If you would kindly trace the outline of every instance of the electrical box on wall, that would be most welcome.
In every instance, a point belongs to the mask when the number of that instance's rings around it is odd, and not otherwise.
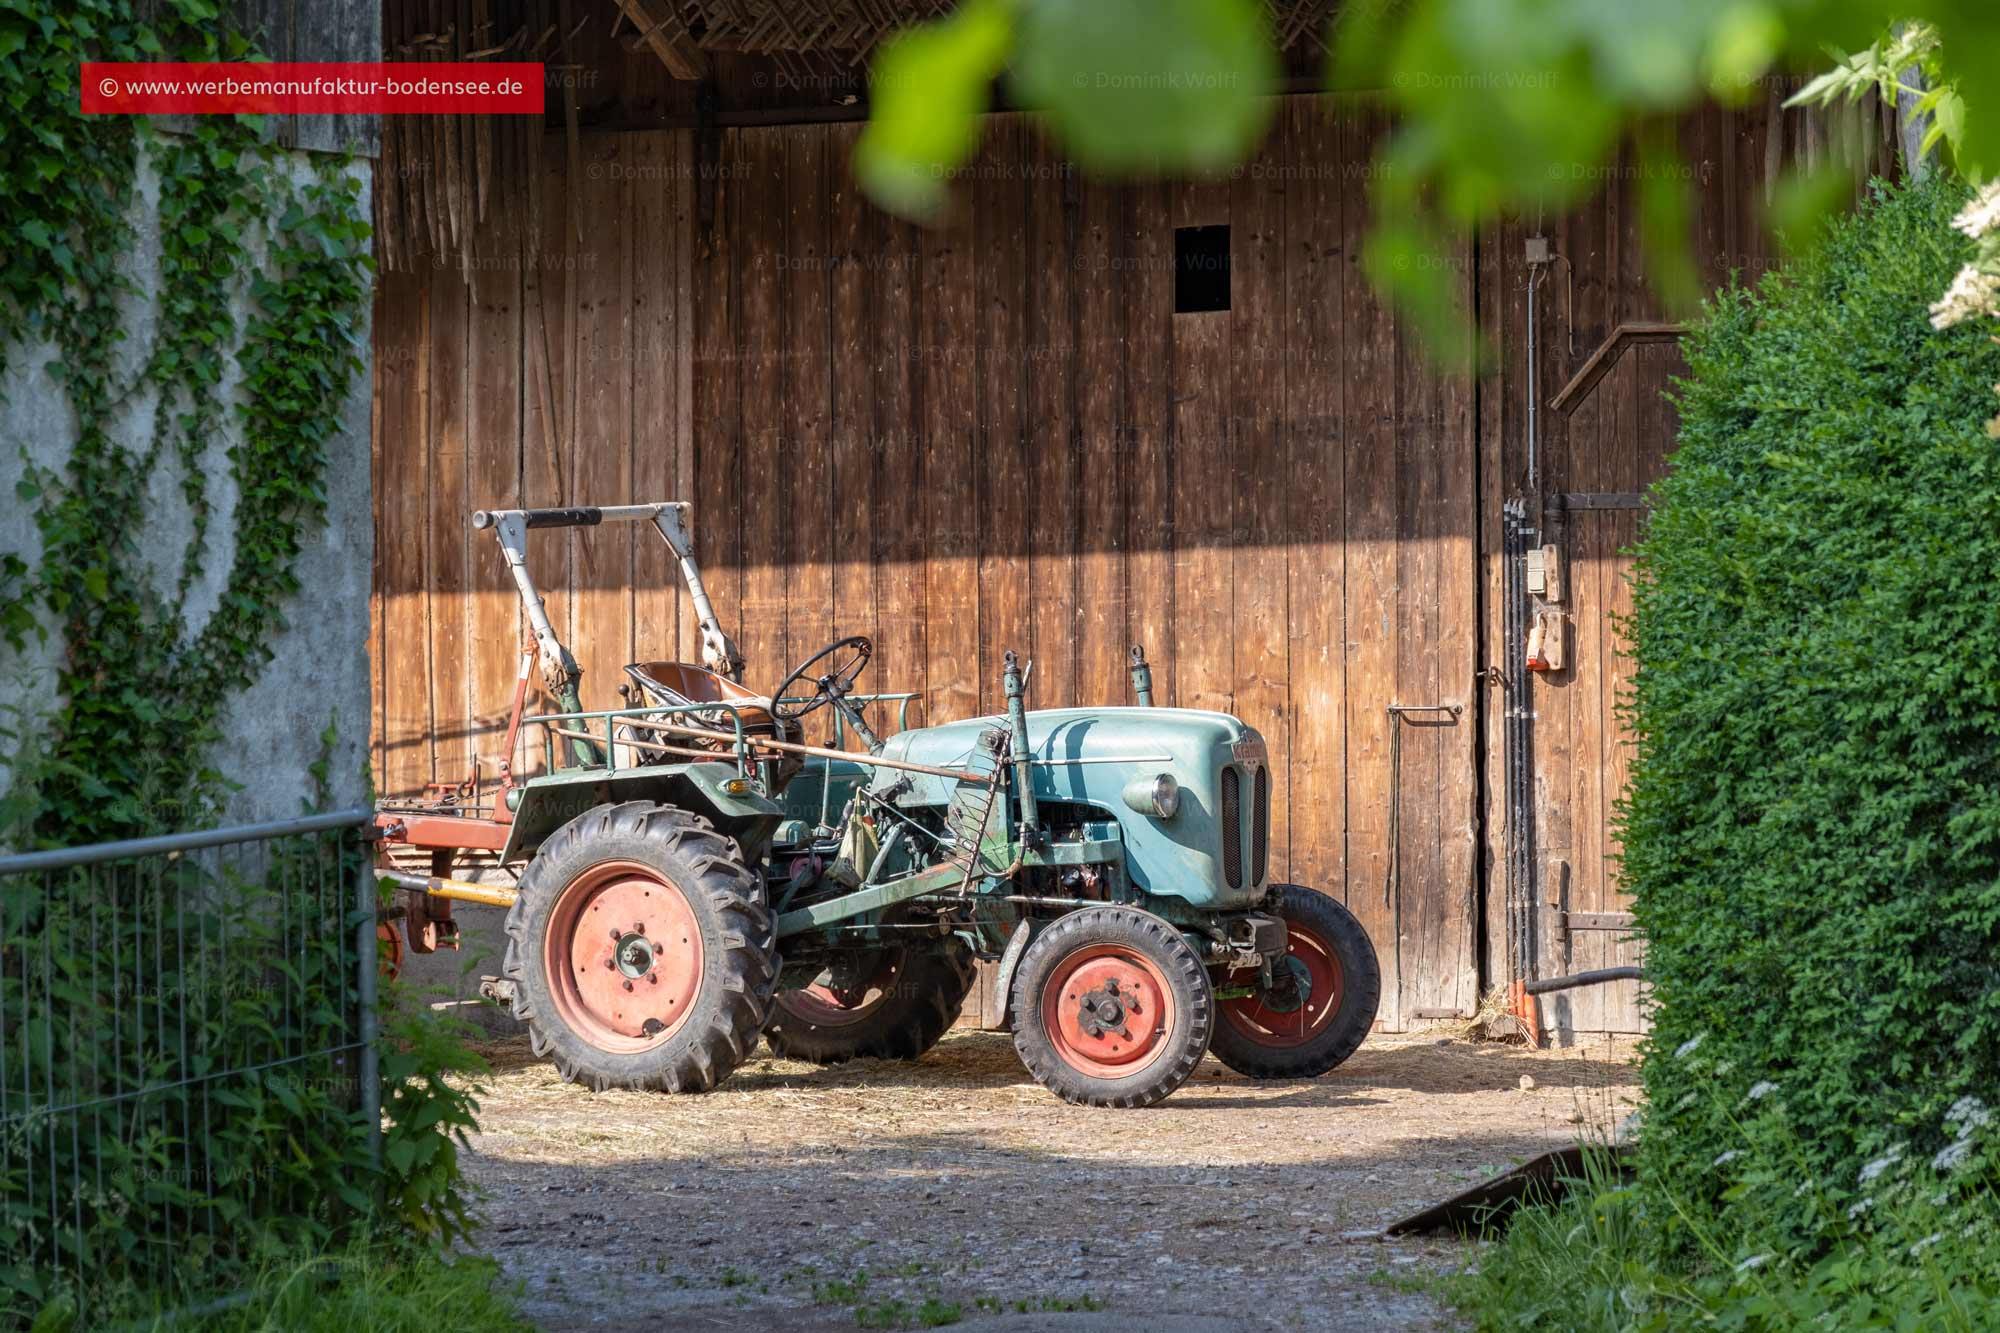
[[[1549,603],[1558,603],[1562,600],[1560,555],[1555,545],[1544,545],[1526,551],[1526,582],[1529,593]]]
[[[1568,617],[1559,611],[1541,610],[1535,613],[1527,642],[1525,666],[1528,670],[1550,672],[1562,670],[1566,661],[1565,646]]]

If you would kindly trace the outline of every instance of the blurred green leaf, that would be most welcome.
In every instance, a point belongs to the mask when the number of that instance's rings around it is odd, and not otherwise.
[[[1069,153],[1081,164],[1106,175],[1129,175],[1167,170],[1205,172],[1232,164],[1253,149],[1270,120],[1279,67],[1261,8],[1251,0],[1026,0],[1021,13],[1019,46],[1011,78],[1023,101],[1045,115]]]
[[[1739,102],[1770,67],[1785,43],[1785,23],[1770,5],[1753,3],[1736,5],[1722,15],[1709,38],[1706,57],[1708,90],[1724,101]]]
[[[1677,314],[1693,310],[1700,300],[1699,277],[1691,254],[1694,214],[1690,169],[1678,150],[1671,126],[1657,121],[1638,137],[1638,196],[1640,232],[1654,287],[1666,307]]]
[[[889,42],[870,72],[871,116],[855,152],[855,169],[860,182],[878,204],[895,213],[921,220],[935,216],[944,204],[950,174],[966,163],[978,141],[978,117],[988,109],[992,82],[1004,65],[1013,39],[1013,14],[1005,0],[970,0],[948,18],[910,29]]]
[[[1770,223],[1789,251],[1794,253],[1817,236],[1821,229],[1852,200],[1855,183],[1855,171],[1852,165],[1839,162],[1826,162],[1815,169],[1796,172],[1781,178],[1774,192],[1769,212]]]

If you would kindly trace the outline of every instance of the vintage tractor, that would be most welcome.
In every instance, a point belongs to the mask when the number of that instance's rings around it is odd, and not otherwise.
[[[743,660],[718,623],[695,561],[686,504],[613,507],[480,511],[472,524],[495,533],[531,624],[498,775],[381,806],[375,821],[407,903],[403,922],[415,949],[453,942],[452,901],[507,905],[505,974],[493,987],[565,1076],[592,1086],[704,1091],[724,1080],[763,1036],[778,1053],[827,1064],[861,1056],[917,1058],[943,1036],[975,983],[975,959],[997,960],[997,993],[1024,1065],[1062,1099],[1098,1106],[1148,1106],[1175,1091],[1207,1051],[1248,1076],[1316,1077],[1350,1056],[1372,1026],[1379,997],[1379,965],[1363,929],[1342,905],[1313,889],[1267,882],[1271,768],[1259,733],[1225,713],[1152,707],[1150,669],[1133,649],[1134,706],[1028,711],[1028,669],[1006,654],[1003,715],[877,734],[867,711],[912,697],[856,692],[873,649],[862,636],[832,642],[762,694],[741,684]],[[628,664],[619,709],[583,711],[577,664],[555,634],[526,565],[530,530],[649,522],[674,552],[701,630],[703,661]],[[546,764],[525,780],[509,764],[523,723],[541,728]],[[558,712],[523,716],[535,663]],[[829,745],[807,743],[804,724],[816,715],[830,724]]]

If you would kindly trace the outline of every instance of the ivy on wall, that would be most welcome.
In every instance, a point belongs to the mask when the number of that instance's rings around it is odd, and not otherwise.
[[[74,449],[60,466],[28,466],[19,490],[42,540],[38,562],[0,554],[0,632],[17,653],[53,632],[61,637],[53,679],[31,682],[50,710],[37,754],[23,754],[0,819],[13,841],[75,842],[137,835],[200,822],[229,788],[209,759],[229,696],[256,681],[284,624],[303,536],[324,518],[323,471],[361,360],[358,333],[374,267],[358,182],[335,162],[305,172],[264,144],[256,117],[191,117],[169,134],[143,118],[80,115],[77,79],[83,60],[230,60],[250,53],[209,0],[164,0],[141,18],[139,0],[0,0],[0,96],[11,126],[0,138],[0,232],[13,240],[0,258],[0,368],[21,355],[25,339],[47,340],[56,352],[43,370],[61,385],[74,418]],[[235,487],[229,564],[215,611],[194,628],[184,608],[206,565],[214,510],[204,458],[232,414],[236,428],[226,461]],[[164,465],[179,473],[194,536],[177,569],[157,577],[143,551],[149,479]],[[157,175],[158,271],[133,274],[141,161]],[[138,359],[123,353],[130,306],[156,299],[158,333]],[[136,448],[119,443],[118,426],[151,395],[151,428]],[[234,393],[224,392],[231,361],[239,372]]]

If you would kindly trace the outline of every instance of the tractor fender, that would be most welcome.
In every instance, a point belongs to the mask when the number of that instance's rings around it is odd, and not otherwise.
[[[997,1027],[1004,1028],[1009,1024],[1009,1008],[1013,976],[1030,940],[1033,922],[1023,919],[1013,932],[1001,956],[995,980],[995,992],[998,1008]]]

